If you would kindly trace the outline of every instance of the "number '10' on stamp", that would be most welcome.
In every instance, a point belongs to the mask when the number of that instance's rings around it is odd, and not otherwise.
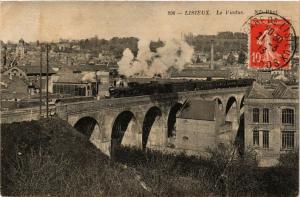
[[[290,61],[292,54],[292,42],[291,26],[289,22],[285,19],[271,18],[251,18],[249,22],[250,27],[249,46],[249,68],[269,70],[280,69],[291,69]]]

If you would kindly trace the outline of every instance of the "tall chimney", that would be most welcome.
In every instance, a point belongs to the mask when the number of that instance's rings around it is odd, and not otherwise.
[[[211,40],[211,56],[210,63],[210,67],[213,71],[214,67],[214,63],[213,65],[214,57],[214,51],[213,44],[214,40]]]
[[[3,65],[6,66],[7,60],[7,49],[5,45],[4,47],[4,52],[3,61]]]

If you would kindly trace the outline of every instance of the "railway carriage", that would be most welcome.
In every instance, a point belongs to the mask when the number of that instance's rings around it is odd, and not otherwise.
[[[114,98],[123,97],[137,96],[146,95],[172,93],[188,91],[207,90],[212,89],[227,88],[240,87],[249,86],[253,84],[254,79],[241,79],[229,80],[221,79],[223,80],[205,81],[192,81],[168,82],[150,81],[152,82],[144,83],[132,82],[128,83],[128,87],[112,87],[109,89],[110,97],[116,97]]]

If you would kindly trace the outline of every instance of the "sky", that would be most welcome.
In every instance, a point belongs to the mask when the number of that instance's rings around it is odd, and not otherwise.
[[[146,40],[150,40],[180,38],[182,34],[190,32],[194,34],[215,34],[222,31],[227,31],[242,32],[244,22],[253,15],[255,10],[277,10],[278,14],[290,19],[298,35],[299,31],[299,10],[300,2],[292,2],[0,2],[0,40],[6,41],[18,41],[21,37],[26,41],[56,41],[60,38],[69,39],[79,39],[88,38],[96,35],[100,38],[109,39],[113,37],[127,37],[131,36]],[[210,15],[185,15],[185,12],[194,10],[209,10]],[[242,12],[242,14],[225,14],[226,10],[237,11]],[[174,10],[182,15],[168,15],[168,11]],[[217,10],[222,11],[223,15],[216,15]]]

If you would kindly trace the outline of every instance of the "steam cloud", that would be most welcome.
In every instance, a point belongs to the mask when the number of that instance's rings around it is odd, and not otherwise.
[[[87,81],[92,82],[96,82],[96,73],[94,72],[83,72],[82,75],[83,75],[81,79],[82,82],[86,82]]]
[[[150,41],[144,40],[140,40],[138,43],[138,48],[139,50],[136,60],[131,50],[127,48],[123,51],[123,55],[122,59],[118,62],[119,68],[119,73],[128,76],[133,76],[135,75],[147,77],[152,77],[156,74],[166,75],[170,71],[171,67],[179,71],[185,68],[191,61],[194,51],[194,49],[185,42],[173,39],[165,42],[165,46],[158,48],[156,53],[150,52]]]

